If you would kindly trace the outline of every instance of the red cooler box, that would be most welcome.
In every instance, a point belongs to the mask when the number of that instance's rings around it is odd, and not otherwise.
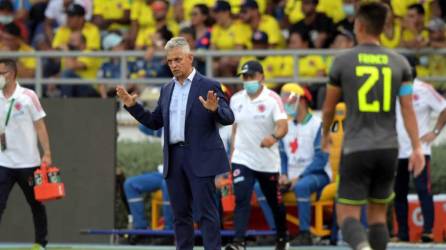
[[[409,219],[410,241],[413,242],[419,242],[421,238],[423,222],[423,217],[421,212],[421,208],[416,194],[408,194],[409,208]],[[435,242],[444,242],[444,239],[446,239],[446,194],[442,194],[438,195],[434,195],[434,205],[435,213],[433,233]],[[395,232],[397,226],[396,219],[395,221]]]

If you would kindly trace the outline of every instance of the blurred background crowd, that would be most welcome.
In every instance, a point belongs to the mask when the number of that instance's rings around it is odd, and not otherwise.
[[[165,43],[173,36],[184,36],[194,50],[211,50],[291,49],[295,50],[318,49],[340,49],[352,47],[355,43],[353,28],[355,11],[362,1],[358,0],[240,0],[217,1],[211,0],[22,0],[0,0],[0,51],[25,51],[45,50],[81,51],[78,57],[46,58],[42,61],[43,77],[92,79],[91,85],[45,85],[44,97],[111,97],[114,88],[103,84],[96,78],[117,79],[121,78],[119,58],[97,58],[81,56],[83,52],[104,50],[111,51],[144,50],[144,55],[139,58],[129,58],[127,77],[133,79],[161,77],[171,77],[170,72],[163,58],[156,56],[156,51],[162,51]],[[404,48],[416,50],[424,48],[446,48],[446,1],[434,0],[382,0],[390,6],[392,13],[388,18],[384,32],[381,36],[382,45],[389,48]],[[214,59],[212,67],[214,76],[233,77],[240,65],[253,58],[261,62],[267,79],[293,76],[295,69],[300,77],[327,77],[333,56],[309,55],[300,57],[298,63],[294,65],[292,56],[247,56],[241,57],[225,56]],[[418,77],[446,75],[446,56],[433,53],[418,56]],[[22,57],[18,61],[20,78],[34,78],[37,59]],[[205,74],[205,61],[196,57],[196,69]],[[143,87],[130,84],[132,91],[141,92]],[[279,88],[279,85],[269,84],[269,88]]]

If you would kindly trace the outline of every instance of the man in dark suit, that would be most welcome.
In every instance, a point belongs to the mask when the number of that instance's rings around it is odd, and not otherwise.
[[[216,176],[229,171],[229,164],[223,144],[218,132],[217,122],[223,125],[233,124],[234,116],[224,96],[219,83],[202,75],[193,68],[193,56],[186,40],[180,36],[172,39],[165,45],[167,63],[174,76],[170,82],[162,87],[158,104],[153,112],[146,110],[136,102],[136,95],[131,95],[121,86],[117,86],[117,94],[131,115],[144,125],[155,130],[165,127],[163,155],[164,168],[163,174],[166,179],[174,215],[174,225],[177,249],[184,250],[193,249],[194,239],[194,232],[192,214],[192,200],[203,236],[205,250],[221,250],[221,244],[218,211],[215,198],[216,188],[214,182]]]

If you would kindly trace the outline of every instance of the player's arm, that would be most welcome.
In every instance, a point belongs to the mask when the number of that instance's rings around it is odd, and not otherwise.
[[[230,154],[229,158],[230,162],[232,162],[232,158],[235,147],[235,139],[237,128],[237,123],[235,123],[232,125],[232,129],[230,141]]]
[[[432,86],[424,85],[426,89],[425,93],[426,95],[426,99],[427,103],[432,110],[438,113],[440,113],[437,120],[433,130],[421,136],[421,142],[429,144],[433,142],[440,133],[446,123],[446,100],[440,95],[436,91]]]
[[[323,135],[322,144],[321,146],[323,151],[328,151],[329,137],[330,128],[334,118],[336,106],[340,99],[342,94],[342,91],[340,87],[334,85],[328,84],[327,87],[326,96],[325,101],[323,107]]]
[[[41,147],[43,150],[42,163],[47,163],[45,164],[51,165],[52,162],[51,157],[51,152],[50,147],[49,138],[46,126],[43,118],[40,119],[34,122],[35,127],[36,131]]]
[[[405,127],[411,141],[412,149],[412,153],[409,165],[409,170],[414,172],[414,176],[418,176],[424,168],[424,158],[420,140],[419,138],[417,121],[415,112],[413,108],[412,100],[413,96],[412,97],[413,85],[410,83],[404,83],[401,87],[399,97],[402,115]]]

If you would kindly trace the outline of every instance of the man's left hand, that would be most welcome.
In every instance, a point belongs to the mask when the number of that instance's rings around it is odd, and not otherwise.
[[[265,137],[262,141],[260,145],[260,147],[265,148],[269,148],[277,142],[277,140],[271,135],[269,135]]]
[[[42,155],[42,161],[41,159],[42,164],[46,164],[47,166],[51,166],[52,163],[51,154],[47,153],[44,153],[43,157]]]
[[[437,136],[434,132],[430,131],[432,132],[429,132],[423,135],[420,139],[422,143],[424,143],[429,144],[433,142]]]
[[[210,90],[208,92],[206,101],[202,96],[199,96],[199,99],[203,106],[203,107],[212,112],[215,112],[218,108],[218,104],[219,98],[218,98],[216,93],[215,92]]]

